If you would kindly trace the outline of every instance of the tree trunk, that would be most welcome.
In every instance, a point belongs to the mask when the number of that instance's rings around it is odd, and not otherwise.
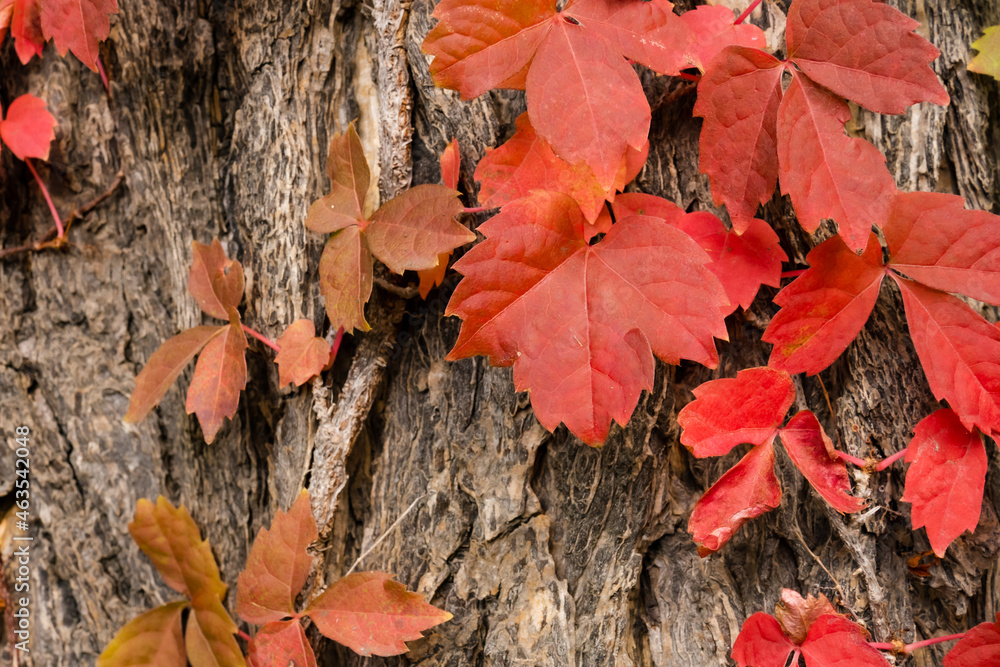
[[[535,421],[526,395],[514,392],[510,370],[491,368],[483,358],[445,362],[460,323],[443,315],[456,273],[426,302],[377,286],[367,312],[374,330],[348,339],[333,370],[311,386],[279,391],[271,351],[251,343],[248,386],[237,414],[210,446],[183,407],[190,368],[154,413],[135,427],[122,422],[136,375],[162,341],[202,319],[186,288],[192,242],[220,237],[248,275],[244,321],[274,339],[299,316],[324,323],[316,269],[323,239],[302,227],[307,207],[326,190],[325,159],[329,139],[355,119],[384,200],[411,184],[438,181],[437,157],[453,135],[463,147],[462,185],[474,194],[473,169],[486,148],[505,140],[525,105],[523,92],[493,92],[470,102],[433,86],[420,45],[430,26],[434,0],[353,2],[261,0],[123,0],[102,54],[114,97],[109,100],[97,75],[52,51],[22,68],[7,41],[0,50],[0,96],[5,105],[25,91],[43,98],[60,123],[50,162],[38,165],[64,215],[103,192],[122,169],[125,184],[71,229],[69,250],[19,255],[0,263],[0,432],[0,512],[13,505],[14,427],[31,428],[31,653],[20,655],[22,666],[91,665],[119,627],[144,610],[175,598],[126,531],[138,499],[161,494],[186,506],[211,543],[233,603],[236,579],[256,533],[306,485],[321,527],[321,564],[309,586],[313,592],[345,573],[364,551],[360,569],[385,570],[455,616],[398,659],[362,659],[311,632],[322,665],[724,665],[743,620],[756,611],[772,611],[783,587],[829,595],[882,642],[957,632],[994,617],[1000,607],[1000,452],[992,446],[982,518],[975,534],[961,537],[925,577],[909,571],[907,559],[929,549],[925,534],[910,527],[909,505],[901,502],[904,464],[871,476],[854,471],[853,487],[871,509],[851,518],[830,511],[779,453],[782,508],[746,525],[718,555],[699,559],[685,524],[695,501],[739,455],[695,461],[680,444],[676,416],[700,382],[766,363],[769,348],[759,336],[776,309],[766,288],[749,312],[732,316],[719,369],[658,364],[654,389],[602,449],[587,448],[561,428],[551,435]],[[898,118],[858,112],[856,129],[884,151],[900,188],[961,193],[972,207],[1000,212],[1000,99],[995,81],[965,71],[972,41],[1000,17],[995,0],[892,0],[944,54],[933,64],[953,98],[950,108],[920,105]],[[899,294],[886,288],[863,334],[822,378],[799,377],[799,408],[813,409],[843,450],[879,459],[906,446],[912,426],[936,407],[907,334]],[[707,178],[698,173],[694,85],[643,73],[653,112],[650,158],[634,187],[673,199],[687,209],[713,209]],[[5,152],[0,167],[0,239],[5,248],[37,238],[52,224],[45,204],[24,166]],[[797,267],[815,241],[799,229],[787,200],[776,197],[765,210]],[[786,0],[766,0],[754,19],[781,46]],[[943,647],[917,653],[908,665],[941,665]],[[14,579],[9,534],[0,541],[8,585]],[[0,663],[13,664],[10,636],[0,646]],[[404,286],[414,280],[380,273],[382,284]]]

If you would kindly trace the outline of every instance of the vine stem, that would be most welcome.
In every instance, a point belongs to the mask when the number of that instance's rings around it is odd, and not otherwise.
[[[859,458],[842,451],[837,450],[836,453],[839,458],[856,466],[864,468],[868,463],[864,460]]]
[[[754,0],[746,10],[735,19],[734,24],[738,25],[742,23],[760,4],[762,0]]]
[[[684,80],[690,81],[697,82],[701,80],[701,76],[683,72],[679,72],[676,76]]]
[[[24,160],[39,186],[47,203],[57,228],[57,238],[64,238],[65,234],[63,224],[53,201],[48,190],[31,161],[31,159],[26,157]]]
[[[782,272],[780,276],[782,279],[787,278],[791,278],[796,277],[801,275],[807,271],[807,269],[801,269],[797,270]]]
[[[100,76],[107,93],[108,97],[111,98],[111,93],[107,76],[102,63],[100,57],[98,56],[96,63],[97,70]]]
[[[239,637],[243,639],[248,642],[252,641],[252,637],[251,637],[245,632],[239,629],[238,633]]]
[[[789,667],[798,667],[799,663],[800,649],[796,648],[793,654],[791,662],[789,663]]]
[[[883,471],[891,465],[897,460],[903,457],[907,450],[905,449],[900,451],[899,451],[888,457],[877,464],[874,469],[877,471]]]
[[[244,324],[240,323],[244,332],[252,336],[272,349],[277,353],[281,351],[280,347],[275,343],[262,334]]]
[[[464,213],[476,213],[483,212],[489,209],[483,206],[476,207],[468,207],[464,208]]]
[[[902,650],[902,653],[909,654],[918,649],[944,642],[964,638],[966,634],[965,632],[955,634],[927,639],[905,645]],[[873,648],[881,650],[897,650],[898,646],[889,642],[869,642],[868,645]]]

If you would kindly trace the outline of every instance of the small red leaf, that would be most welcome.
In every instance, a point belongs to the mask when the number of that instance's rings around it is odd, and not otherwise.
[[[65,56],[70,49],[87,67],[96,72],[99,53],[99,43],[110,35],[110,15],[118,12],[117,0],[43,0],[41,14],[41,25],[45,39],[52,39],[60,55]]]
[[[316,657],[301,625],[296,619],[292,621],[269,623],[261,628],[249,642],[249,653],[246,664],[251,667],[317,667]]]
[[[319,536],[312,514],[308,492],[303,490],[287,514],[279,510],[272,521],[270,530],[263,528],[259,531],[248,556],[245,569],[239,574],[237,589],[236,612],[244,620],[250,623],[261,625],[295,615],[295,599],[307,579],[313,559],[306,549]]]
[[[366,195],[370,184],[370,174],[368,165],[359,136],[352,122],[343,134],[335,136],[331,141],[327,162],[327,172],[331,182],[330,193],[313,204],[308,213],[305,223],[306,227],[318,233],[331,233],[352,225],[358,224],[364,217],[364,207]]]
[[[240,392],[246,387],[247,369],[245,357],[247,343],[236,309],[230,309],[230,324],[222,329],[218,336],[212,338],[200,354],[187,395],[186,408],[187,414],[196,414],[201,425],[206,442],[210,444],[214,439],[225,418],[233,418],[238,407]]]
[[[291,383],[300,386],[321,372],[329,361],[331,352],[329,343],[324,339],[316,336],[313,321],[306,319],[301,319],[288,326],[277,342],[280,349],[275,358],[279,371],[279,388]]]
[[[951,295],[926,288],[916,283],[893,276],[902,294],[911,337],[931,389],[938,400],[946,400],[968,430],[977,427],[985,433],[1000,431],[1000,328],[989,323],[965,303]]]
[[[856,624],[838,615],[825,615],[817,619],[810,628],[806,640],[802,643],[801,648],[807,667],[843,667],[847,665],[854,667],[889,667],[889,664],[879,651],[868,645],[868,638],[864,630]]]
[[[987,622],[978,625],[969,630],[966,634],[949,652],[944,659],[944,667],[994,667],[1000,663],[1000,612],[995,623]]]
[[[244,274],[241,264],[237,261],[228,259],[217,237],[210,246],[192,241],[193,259],[189,275],[188,290],[198,303],[203,312],[213,317],[224,320],[229,320],[228,312],[230,308],[236,308],[243,299],[244,287]]]
[[[136,423],[144,418],[162,399],[166,392],[187,365],[210,340],[228,327],[200,326],[185,331],[167,340],[151,355],[146,365],[136,378],[136,386],[131,395],[129,407],[123,420],[129,423]]]
[[[891,259],[889,265],[908,277],[939,290],[958,293],[1000,306],[1000,217],[985,211],[966,210],[962,197],[940,193],[902,192],[895,197],[890,215],[883,228]]]
[[[769,368],[753,368],[739,371],[735,379],[720,379],[704,383],[693,390],[697,399],[683,407],[678,416],[678,423],[682,429],[681,441],[696,457],[719,456],[728,453],[734,446],[744,443],[759,445],[770,444],[795,398],[796,391],[789,374]]]
[[[793,462],[814,488],[833,508],[842,513],[854,513],[864,508],[866,502],[849,494],[851,488],[846,466],[842,460],[829,454],[833,450],[833,446],[814,414],[809,411],[802,411],[795,415],[781,431],[781,440]]]
[[[699,555],[704,557],[721,548],[744,523],[778,507],[781,499],[781,490],[773,469],[775,460],[773,448],[770,442],[754,447],[735,465],[721,477],[697,502],[689,520],[688,529],[698,547]]]
[[[48,112],[44,100],[29,94],[24,94],[15,99],[8,108],[6,118],[0,121],[0,139],[19,159],[36,158],[43,160],[48,160],[51,142],[55,137],[54,129],[57,123],[54,117]]]
[[[158,607],[135,618],[121,628],[97,659],[97,667],[186,667],[187,662],[182,630],[182,614],[188,603],[184,601],[171,603]]]
[[[42,33],[41,22],[41,0],[0,0],[0,40],[2,40],[4,30],[9,26],[11,36],[14,41],[15,49],[22,64],[27,64],[34,55],[41,57],[46,41]]]
[[[193,605],[192,613],[188,616],[185,637],[188,659],[192,665],[199,667],[245,667],[244,656],[234,636],[239,630],[218,598],[211,598],[200,604]]]
[[[458,186],[460,177],[461,157],[457,138],[453,138],[451,143],[445,148],[440,158],[441,175],[443,184],[448,188],[452,190],[458,190]]]
[[[783,193],[790,196],[800,223],[807,231],[814,232],[824,218],[833,218],[838,226],[838,231],[852,250],[861,251],[866,247],[873,225],[882,225],[888,216],[896,185],[886,166],[883,154],[866,140],[847,137],[843,126],[851,117],[847,103],[801,75],[795,75],[782,100],[778,115],[778,151],[780,179]]]
[[[154,504],[146,499],[139,499],[134,518],[128,525],[129,532],[139,547],[153,563],[168,586],[198,602],[208,599],[220,600],[225,594],[227,587],[221,580],[218,568],[208,541],[201,538],[199,529],[183,505],[177,509],[161,495]]]
[[[914,429],[915,435],[906,452],[906,461],[912,464],[907,471],[905,490],[901,500],[912,503],[912,523],[914,529],[926,527],[929,540],[936,555],[941,558],[952,541],[966,531],[974,531],[979,521],[987,469],[987,454],[981,437],[978,432],[967,430],[952,410],[940,409],[922,420]]]
[[[814,248],[806,258],[812,267],[776,295],[774,302],[782,307],[771,321],[762,339],[774,345],[769,366],[795,374],[802,372],[812,375],[826,368],[846,349],[863,327],[876,303],[884,272],[879,244],[874,240],[870,241],[863,256],[857,257],[839,237],[834,237]]]
[[[836,93],[879,113],[901,114],[912,104],[927,101],[942,105],[949,105],[949,96],[928,64],[941,54],[935,47],[914,32],[921,24],[888,5],[870,0],[797,0],[790,6],[787,19],[786,36],[789,56],[806,75]]]
[[[756,612],[745,621],[731,651],[731,657],[741,667],[785,667],[788,656],[796,647],[783,632],[780,624],[774,617],[762,612]]]
[[[309,615],[322,634],[350,648],[360,655],[390,656],[405,653],[408,649],[404,642],[420,639],[423,631],[451,619],[453,614],[440,610],[425,602],[421,596],[407,591],[403,585],[392,580],[389,574],[378,572],[362,572],[349,575],[337,581],[311,603],[303,614]]]
[[[838,615],[835,609],[823,593],[817,598],[810,595],[805,599],[797,592],[790,589],[783,589],[780,601],[775,610],[775,615],[783,630],[794,643],[799,644],[805,640],[812,625],[822,616],[829,614]]]
[[[709,62],[728,46],[752,47],[758,49],[766,48],[766,37],[761,29],[750,23],[735,24],[732,10],[724,6],[701,5],[693,10],[684,12],[680,17],[690,30],[690,44],[686,52],[687,64],[695,67],[704,72]]]
[[[455,220],[455,216],[462,212],[463,208],[458,192],[438,184],[426,184],[413,187],[381,206],[371,217],[371,221],[365,232],[369,248],[372,254],[396,273],[402,273],[406,270],[421,270],[432,269],[438,265],[440,255],[475,240],[475,234]]]
[[[759,205],[767,202],[773,194],[778,178],[777,119],[781,96],[782,63],[771,55],[755,49],[729,47],[711,63],[698,85],[698,97],[693,114],[704,118],[700,137],[699,169],[709,176],[715,205],[725,204],[737,233],[742,233],[750,226]]]
[[[365,331],[371,329],[364,316],[364,307],[371,294],[373,283],[373,261],[365,236],[356,225],[351,225],[331,235],[326,244],[319,263],[320,290],[324,297],[326,311],[332,327],[342,327],[349,332],[356,328]]]

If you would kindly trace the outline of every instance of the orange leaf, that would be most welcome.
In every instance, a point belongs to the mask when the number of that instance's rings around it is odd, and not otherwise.
[[[182,631],[182,613],[188,604],[185,600],[164,605],[138,616],[121,628],[97,659],[97,667],[186,667],[187,662]]]
[[[373,283],[373,259],[365,237],[357,225],[351,225],[331,235],[327,242],[319,263],[320,289],[324,297],[326,310],[332,326],[343,327],[348,333],[357,328],[365,332],[371,328],[364,316],[364,307],[371,294]]]
[[[193,259],[189,275],[188,290],[206,314],[219,319],[228,320],[228,309],[237,307],[242,300],[244,289],[244,276],[241,264],[237,261],[228,259],[217,237],[209,246],[196,241],[192,241]]]
[[[278,510],[272,522],[270,530],[262,528],[257,535],[247,560],[246,567],[239,575],[237,592],[236,613],[247,622],[261,625],[295,615],[295,598],[306,581],[313,559],[305,549],[318,538],[317,528],[312,515],[308,492],[303,490],[287,514]]]
[[[452,615],[425,602],[419,594],[408,592],[403,585],[392,580],[389,574],[379,572],[362,572],[349,575],[337,581],[311,603],[303,614],[309,615],[321,633],[363,655],[391,656],[405,653],[408,649],[404,642],[422,638],[422,631],[451,619]]]
[[[296,667],[317,667],[316,658],[299,621],[269,623],[261,628],[249,643],[249,653],[247,660],[249,667],[285,667],[289,665]]]
[[[189,661],[193,667],[245,667],[246,664],[240,648],[234,636],[239,630],[219,600],[213,597],[200,605],[195,605],[188,619],[185,638]]]
[[[276,356],[275,361],[279,369],[279,388],[291,383],[300,386],[322,371],[330,359],[331,351],[329,343],[323,338],[316,337],[313,321],[301,318],[289,326],[277,341],[280,351]]]
[[[136,379],[136,386],[131,396],[129,407],[124,419],[127,423],[135,423],[142,420],[162,399],[166,392],[187,365],[205,345],[228,327],[200,326],[185,331],[167,340],[151,355],[146,365]]]
[[[246,387],[247,373],[245,354],[247,342],[240,323],[239,316],[235,309],[229,309],[230,325],[222,328],[220,334],[208,343],[199,357],[187,396],[186,408],[187,414],[196,414],[202,427],[206,442],[211,444],[221,425],[224,418],[233,418],[238,407],[240,392]]]
[[[450,189],[457,190],[460,176],[461,158],[457,138],[453,138],[451,142],[444,150],[440,158],[441,176],[443,184]]]
[[[315,203],[309,210],[305,224],[307,228],[319,233],[331,233],[352,225],[358,224],[364,217],[364,202],[370,183],[370,172],[358,134],[352,121],[345,133],[338,135],[331,141],[327,164],[331,187],[330,194]]]
[[[432,288],[441,285],[446,275],[449,261],[452,254],[451,252],[443,253],[438,256],[438,265],[432,269],[418,270],[419,284],[418,290],[421,297],[426,300]]]
[[[137,504],[134,520],[129,523],[129,532],[142,551],[148,556],[167,584],[172,588],[196,601],[207,599],[221,599],[227,588],[219,576],[219,571],[208,541],[201,539],[198,528],[185,507],[175,508],[164,496],[159,496],[155,505],[147,499],[140,499]]]

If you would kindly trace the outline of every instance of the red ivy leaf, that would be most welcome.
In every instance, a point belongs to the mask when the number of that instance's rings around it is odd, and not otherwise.
[[[842,460],[832,455],[833,446],[814,414],[808,411],[802,411],[795,415],[781,431],[781,440],[793,462],[814,488],[833,508],[842,513],[852,513],[861,510],[865,505],[863,500],[850,495],[851,488],[846,466]]]
[[[950,102],[949,96],[928,64],[941,54],[935,47],[914,32],[921,24],[892,7],[872,0],[795,0],[788,11],[786,37],[789,56],[807,76],[841,96],[855,101],[869,109],[883,114],[902,114],[910,105],[926,101],[945,106]]]
[[[182,629],[182,614],[188,603],[184,600],[160,606],[135,618],[121,628],[97,659],[97,667],[186,667],[187,662]]]
[[[220,333],[209,341],[200,354],[187,395],[186,408],[187,414],[197,414],[206,442],[210,444],[214,439],[225,418],[233,418],[238,407],[240,392],[246,387],[247,369],[245,357],[247,343],[236,309],[229,309],[230,324],[222,329]]]
[[[239,630],[218,598],[212,598],[200,604],[195,604],[187,620],[185,640],[188,657],[191,664],[201,667],[245,667],[244,656],[234,636]]]
[[[697,457],[726,455],[734,446],[743,443],[758,445],[770,444],[795,398],[795,387],[787,373],[769,368],[753,368],[739,371],[735,379],[725,378],[704,383],[694,390],[696,399],[685,406],[678,415],[678,423],[682,429],[681,441]]]
[[[703,557],[721,548],[744,523],[778,507],[780,503],[781,489],[773,470],[775,460],[773,447],[769,442],[754,447],[734,466],[721,477],[697,502],[689,520],[688,529],[698,547],[698,553]]]
[[[796,647],[782,631],[782,627],[774,617],[763,612],[756,612],[745,621],[731,651],[731,657],[741,667],[785,667],[789,655]]]
[[[801,648],[807,667],[841,667],[846,664],[855,667],[888,667],[889,664],[879,651],[868,645],[868,636],[860,626],[838,615],[826,615],[819,618],[810,627],[806,640],[802,643]]]
[[[906,461],[912,464],[907,471],[905,490],[901,500],[912,503],[912,528],[926,527],[929,540],[936,555],[942,558],[949,544],[965,531],[974,531],[979,521],[987,469],[987,455],[981,436],[976,432],[967,430],[952,410],[940,409],[922,420],[914,429],[915,435],[906,452]]]
[[[587,444],[604,442],[612,419],[625,425],[636,405],[642,389],[652,388],[654,354],[670,364],[686,358],[714,367],[718,359],[713,339],[727,337],[722,314],[726,298],[717,279],[705,267],[708,257],[688,236],[654,217],[632,216],[619,221],[598,244],[588,245],[587,224],[577,204],[565,195],[538,191],[531,197],[513,202],[479,228],[488,238],[468,252],[454,267],[464,275],[446,311],[464,319],[458,341],[448,357],[452,360],[480,354],[489,355],[492,365],[514,365],[514,380],[517,390],[530,390],[535,414],[542,425],[552,431],[561,421]]]
[[[286,617],[295,616],[295,598],[305,583],[313,560],[305,548],[319,537],[312,513],[308,494],[304,489],[287,513],[277,511],[269,529],[262,528],[255,539],[244,570],[239,574],[237,591],[236,612],[245,621],[259,625],[280,620]]]
[[[1000,663],[1000,612],[995,623],[986,622],[978,625],[969,630],[944,658],[944,667],[993,667]]]
[[[450,619],[453,615],[426,604],[419,594],[408,592],[404,586],[392,580],[389,574],[378,572],[362,572],[348,575],[334,583],[322,594],[311,602],[303,613],[310,616],[322,634],[350,648],[362,656],[374,655],[387,656],[402,654],[408,650],[405,641],[420,639],[423,631]]]
[[[6,119],[0,120],[0,139],[19,159],[36,158],[43,160],[48,160],[51,142],[55,137],[54,129],[57,124],[55,118],[48,112],[44,100],[29,94],[24,94],[15,99],[7,109]]]
[[[15,49],[22,64],[27,64],[34,55],[41,57],[44,49],[45,39],[42,33],[41,20],[41,5],[40,0],[0,0],[0,40],[2,40],[4,30],[9,27],[11,36],[14,41]]]
[[[293,621],[269,623],[260,629],[249,643],[249,653],[247,663],[249,667],[287,667],[291,664],[295,667],[316,667],[317,663],[315,655],[298,620]]]
[[[203,312],[213,317],[224,320],[229,320],[228,312],[230,308],[236,308],[243,299],[244,289],[244,274],[241,264],[237,261],[228,259],[217,237],[209,246],[196,241],[192,241],[193,260],[189,275],[188,290],[198,303]]]
[[[70,49],[87,67],[96,72],[99,53],[99,43],[110,35],[110,15],[118,12],[117,0],[44,0],[41,9],[41,25],[45,39],[52,39],[60,55],[65,56]]]
[[[691,65],[704,72],[708,63],[725,48],[734,45],[759,49],[766,48],[766,37],[760,28],[749,23],[735,24],[732,10],[723,6],[702,5],[684,13],[679,17],[688,27],[691,35],[688,49],[685,54],[687,62],[683,65]]]
[[[806,258],[812,267],[776,295],[774,302],[783,308],[772,319],[762,339],[774,345],[768,365],[794,374],[804,372],[812,375],[826,368],[842,353],[861,330],[875,305],[884,274],[881,259],[881,250],[877,242],[870,241],[863,256],[858,257],[836,236],[813,249]]]
[[[275,358],[279,371],[279,388],[291,383],[300,386],[324,370],[331,357],[331,348],[326,339],[315,336],[315,327],[312,321],[307,319],[301,319],[288,326],[276,342],[280,349]]]

